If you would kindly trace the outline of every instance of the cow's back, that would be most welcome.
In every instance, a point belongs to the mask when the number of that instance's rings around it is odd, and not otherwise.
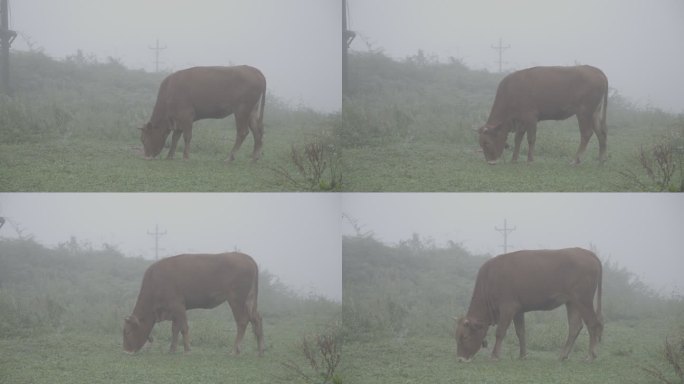
[[[490,298],[500,303],[520,301],[525,310],[535,310],[552,309],[566,302],[571,295],[593,295],[602,272],[600,261],[593,252],[579,248],[569,248],[558,250],[527,250],[501,255],[487,261],[483,266],[485,270],[482,276],[486,281]]]
[[[230,297],[246,297],[258,276],[258,268],[254,260],[246,254],[236,252],[217,254],[184,254],[163,259],[151,265],[148,269],[143,280],[143,289],[147,286],[151,291],[155,301],[162,306],[171,305],[179,300],[183,301],[187,309],[198,308],[212,308],[222,303]]]

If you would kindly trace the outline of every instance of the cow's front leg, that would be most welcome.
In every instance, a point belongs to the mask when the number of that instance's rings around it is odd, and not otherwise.
[[[505,312],[500,315],[495,334],[496,338],[495,343],[491,356],[492,360],[499,360],[502,343],[508,328],[509,327],[513,317],[514,311],[501,311]]]
[[[185,311],[183,311],[180,321],[180,331],[183,337],[184,348],[184,352],[188,353],[191,350],[190,345],[190,341],[189,328]]]
[[[527,355],[526,346],[525,331],[524,312],[520,311],[514,316],[513,320],[515,329],[519,342],[520,349],[520,353],[519,358],[521,359],[525,359]]]
[[[171,344],[169,350],[170,353],[175,353],[177,348],[178,338],[179,333],[181,328],[180,323],[177,319],[173,319],[172,322],[172,339]]]
[[[185,128],[184,128],[183,132],[184,144],[183,158],[184,160],[188,160],[189,158],[190,144],[192,136],[192,126],[189,127]]]
[[[533,124],[526,128],[527,134],[528,147],[527,160],[528,162],[532,162],[534,160],[533,157],[533,153],[535,145],[536,139],[536,134],[537,128],[536,124]]]
[[[173,159],[176,150],[177,144],[181,134],[182,134],[182,131],[173,129],[173,131],[171,145],[169,151],[167,155],[167,159]]]
[[[520,148],[522,139],[525,134],[525,130],[523,129],[519,129],[515,131],[514,144],[514,149],[513,153],[512,160],[513,163],[517,162],[519,155]]]

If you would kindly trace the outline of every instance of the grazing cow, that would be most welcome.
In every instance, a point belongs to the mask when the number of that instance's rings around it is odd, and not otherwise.
[[[237,130],[235,143],[226,161],[232,161],[236,152],[251,129],[254,139],[254,149],[252,155],[254,161],[258,160],[261,154],[263,131],[263,117],[266,87],[266,81],[263,75],[258,69],[248,66],[236,66],[234,67],[195,67],[175,72],[164,79],[160,87],[151,119],[142,129],[141,140],[143,144],[145,157],[149,159],[156,157],[161,152],[169,133],[173,131],[171,145],[167,158],[173,158],[179,137],[183,134],[184,144],[183,158],[188,160],[193,122],[198,120],[211,118],[220,119],[234,114]]]
[[[588,361],[596,358],[595,346],[601,337],[603,328],[601,313],[602,267],[595,253],[579,248],[557,250],[527,250],[504,254],[486,261],[479,270],[469,308],[465,317],[456,320],[457,354],[459,361],[469,361],[478,351],[483,343],[489,327],[496,325],[496,341],[491,357],[496,360],[500,357],[501,343],[512,320],[519,340],[521,360],[527,354],[525,340],[524,313],[530,311],[551,310],[565,304],[569,326],[569,335],[560,356],[562,361],[567,358],[582,327],[582,321],[586,324],[590,337]],[[596,312],[592,303],[598,286]]]
[[[608,84],[607,77],[600,69],[590,66],[585,65],[569,67],[533,67],[509,74],[499,84],[493,106],[486,124],[479,129],[479,142],[488,163],[495,164],[503,152],[509,131],[515,132],[515,145],[512,158],[513,163],[517,161],[523,136],[527,134],[528,147],[527,160],[532,162],[536,136],[537,122],[545,120],[564,120],[574,115],[577,115],[581,137],[580,143],[573,164],[578,164],[592,134],[596,133],[599,143],[599,160],[603,163],[606,159],[607,136],[606,119]]]
[[[258,282],[258,266],[249,255],[234,252],[219,254],[184,254],[160,260],[151,265],[145,272],[137,301],[132,314],[125,319],[123,331],[123,347],[126,352],[133,353],[139,351],[150,337],[150,333],[155,323],[167,320],[172,321],[172,340],[169,352],[175,352],[178,340],[178,333],[182,333],[185,353],[190,351],[189,329],[186,316],[186,310],[198,308],[211,309],[227,301],[231,307],[237,327],[237,334],[233,350],[236,355],[240,353],[241,343],[247,326],[250,322],[257,339],[259,356],[263,355],[263,339],[262,320],[257,308]]]

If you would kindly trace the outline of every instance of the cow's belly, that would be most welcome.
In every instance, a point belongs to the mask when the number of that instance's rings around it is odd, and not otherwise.
[[[186,309],[209,309],[214,308],[218,306],[227,300],[227,296],[220,294],[211,294],[202,296],[198,297],[186,297],[185,303]]]
[[[555,295],[523,303],[523,307],[525,312],[530,311],[541,311],[552,310],[560,306],[565,304],[568,300],[567,296],[563,295]]]
[[[546,111],[540,112],[538,119],[539,121],[550,120],[564,120],[576,114],[576,111],[569,109],[558,109],[560,110]]]

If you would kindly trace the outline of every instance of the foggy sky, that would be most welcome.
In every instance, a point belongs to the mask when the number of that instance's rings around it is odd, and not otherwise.
[[[142,256],[148,259],[154,259],[154,238],[148,234],[159,224],[159,231],[167,234],[160,238],[161,256],[169,256],[182,253],[214,253],[238,250],[251,255],[257,262],[262,270],[266,269],[298,293],[305,295],[311,293],[341,301],[341,270],[340,201],[339,196],[328,194],[190,194],[123,194],[64,194],[0,193],[0,215],[9,220],[0,230],[0,237],[14,238],[18,235],[16,228],[23,230],[25,236],[31,235],[41,244],[52,246],[68,242],[73,235],[81,244],[87,242],[99,250],[103,243],[114,245],[127,256]]]
[[[150,49],[159,38],[159,45],[166,48],[160,52],[161,69],[174,70],[203,65],[233,65],[248,64],[261,69],[267,80],[268,91],[295,106],[301,104],[323,112],[338,111],[341,107],[341,6],[339,1],[303,0],[197,0],[193,1],[177,0],[64,0],[56,1],[34,0],[10,0],[10,27],[19,33],[11,48],[15,50],[41,49],[49,56],[62,59],[80,49],[85,54],[93,54],[101,61],[106,61],[111,56],[130,68],[154,71],[154,51]]]
[[[357,220],[363,231],[372,231],[377,239],[389,244],[396,244],[402,240],[410,239],[415,232],[425,239],[431,238],[441,247],[450,239],[473,253],[497,255],[502,253],[503,235],[494,228],[503,228],[505,218],[509,227],[517,228],[508,236],[509,251],[524,249],[549,249],[579,246],[585,248],[595,246],[603,260],[610,260],[634,273],[645,283],[662,294],[668,295],[674,291],[684,295],[684,238],[681,233],[684,226],[684,194],[568,194],[564,193],[518,194],[483,193],[478,194],[432,194],[385,193],[381,194],[345,194],[342,211]],[[355,235],[355,229],[344,219],[342,226],[345,235]]]
[[[381,49],[390,57],[402,59],[422,49],[427,55],[437,55],[444,63],[450,56],[461,60],[471,68],[498,71],[498,51],[491,47],[499,45],[499,38],[503,38],[503,46],[511,46],[503,52],[504,70],[513,70],[539,65],[573,65],[577,63],[594,65],[602,69],[607,75],[611,87],[642,107],[650,105],[672,112],[684,113],[684,76],[681,69],[684,62],[684,2],[680,0],[639,1],[633,0],[553,0],[477,0],[349,0],[349,28],[358,34],[351,46],[352,50],[365,51],[369,48]]]

